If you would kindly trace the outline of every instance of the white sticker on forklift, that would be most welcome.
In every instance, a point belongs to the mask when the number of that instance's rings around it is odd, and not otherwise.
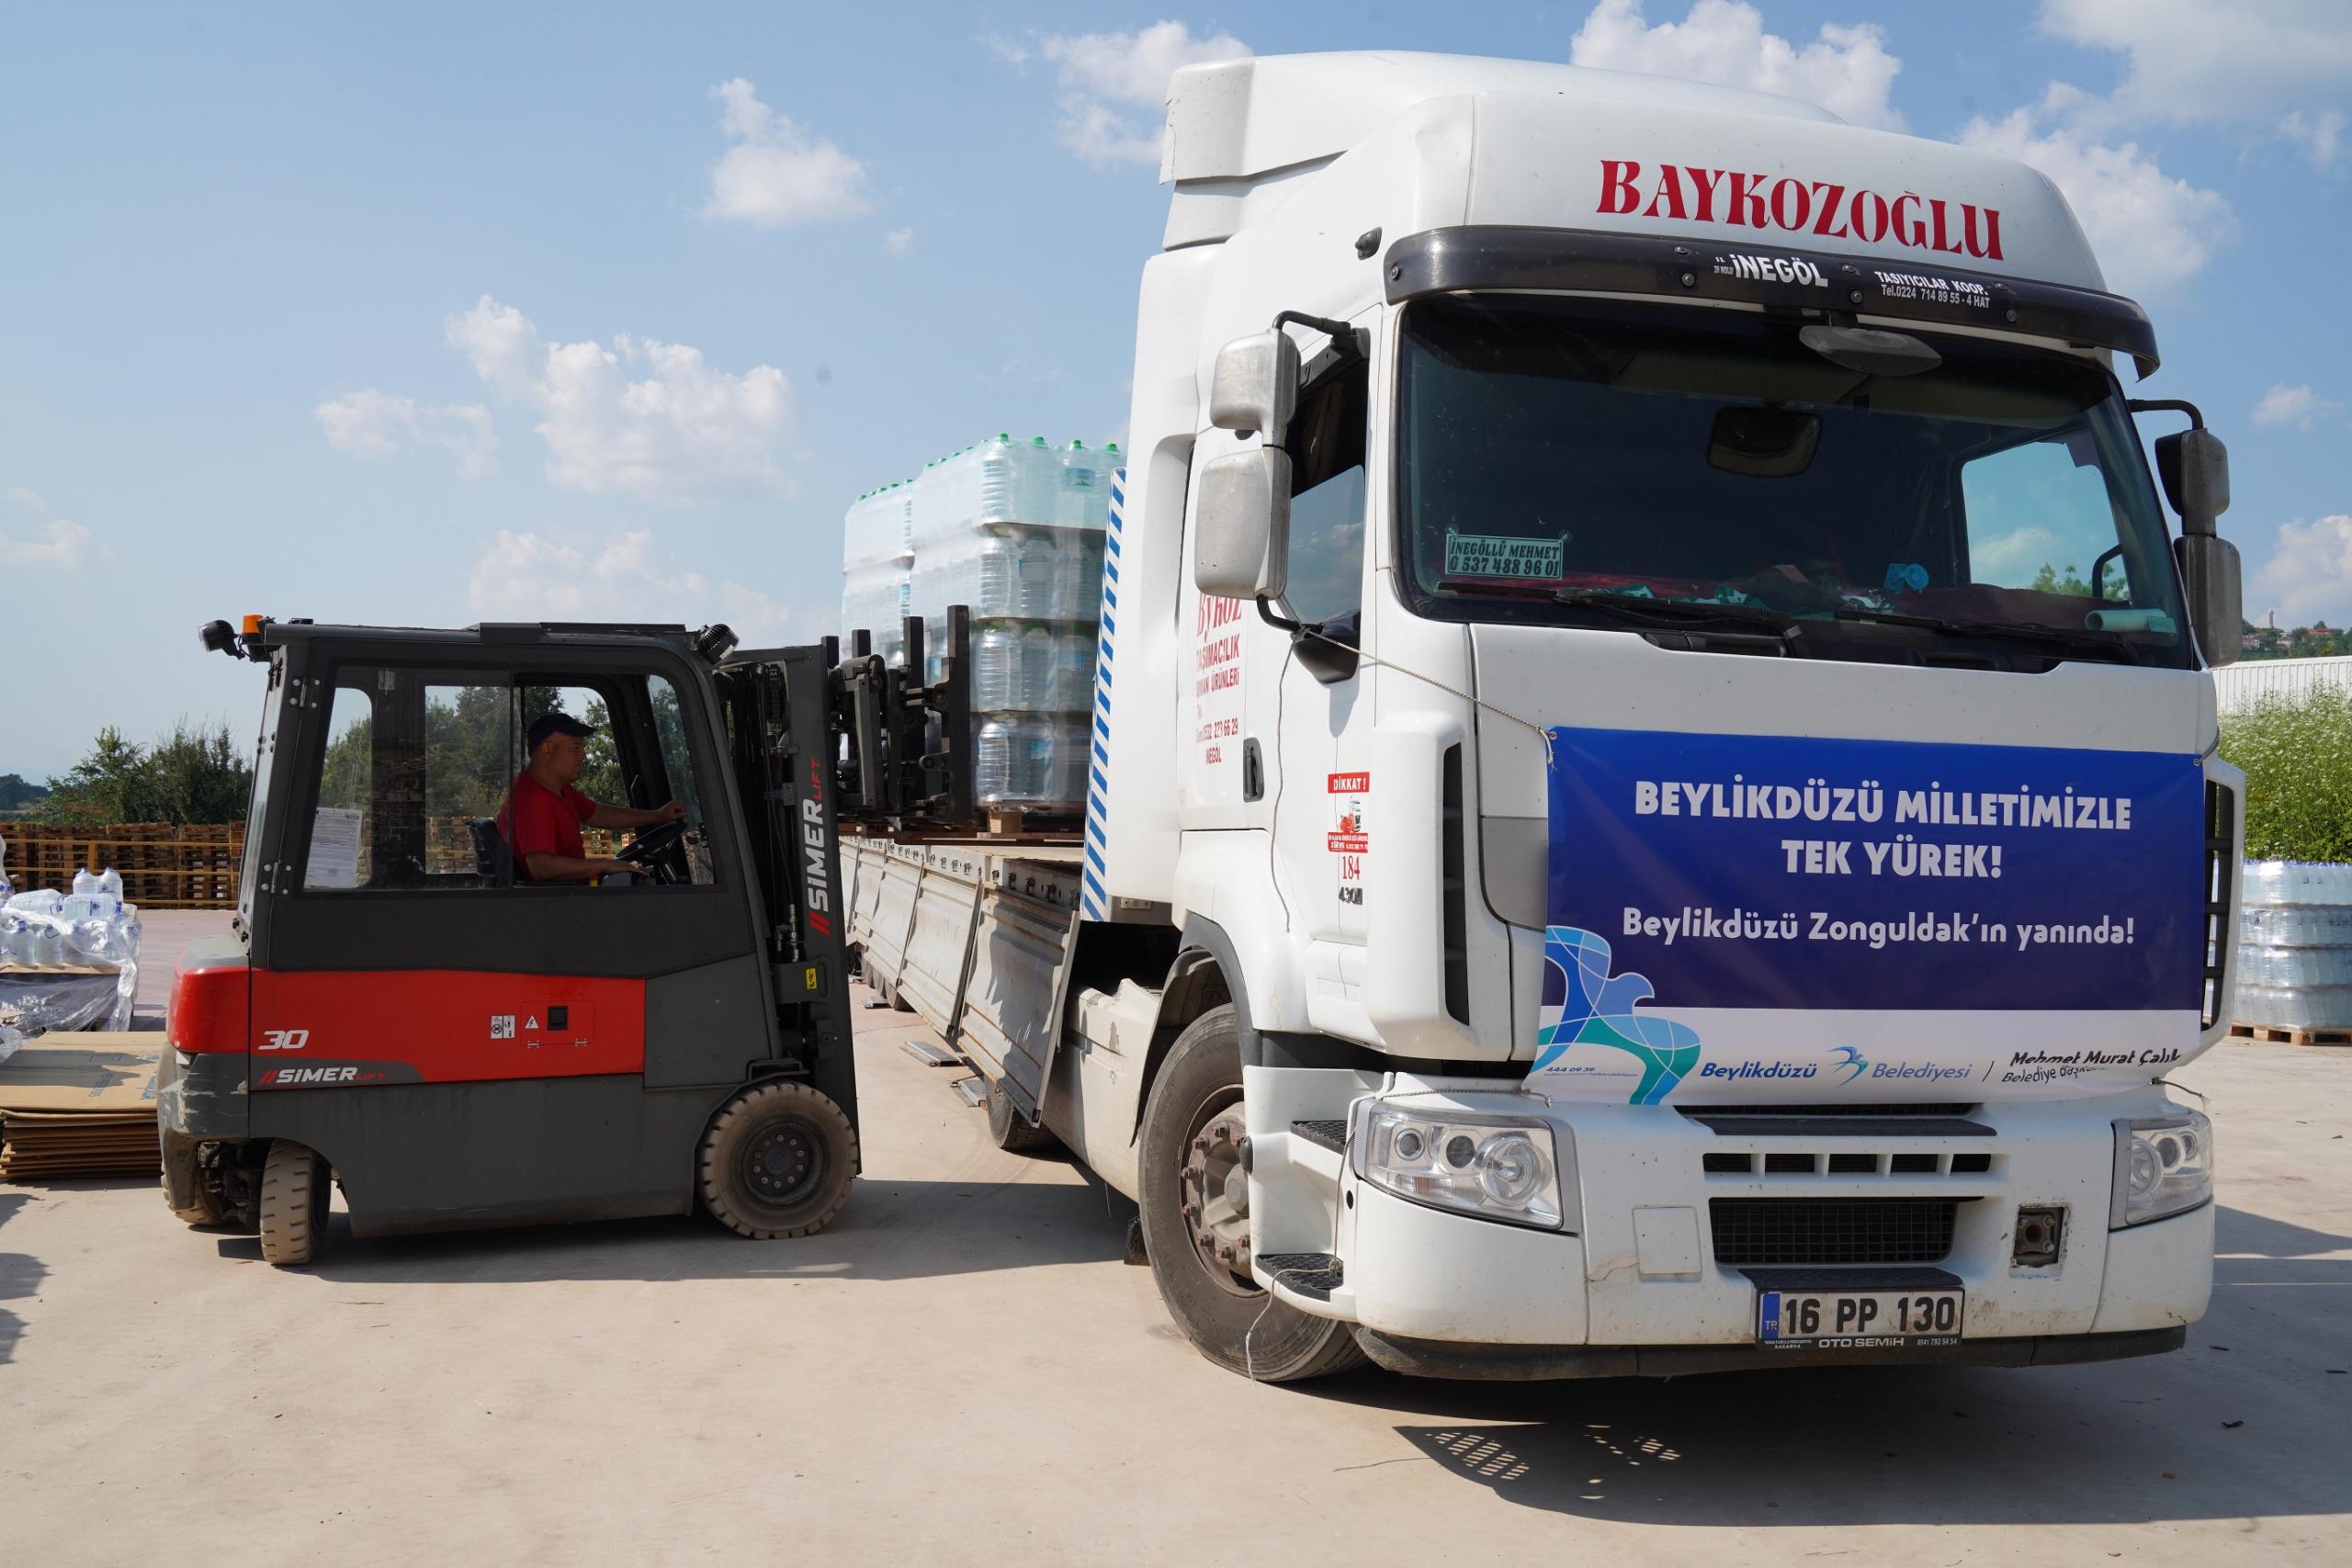
[[[1550,538],[1467,535],[1447,529],[1444,567],[1445,575],[1515,579],[1556,579],[1563,573],[1566,535]]]
[[[356,887],[363,814],[355,808],[320,807],[314,811],[314,820],[305,873],[305,887],[312,888],[349,889]]]
[[[515,1038],[515,1015],[492,1015],[490,1019],[490,1038],[493,1040],[506,1040]]]

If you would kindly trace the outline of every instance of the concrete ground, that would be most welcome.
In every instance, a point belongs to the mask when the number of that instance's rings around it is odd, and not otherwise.
[[[0,1189],[0,1553],[10,1562],[1521,1562],[1748,1563],[1841,1557],[1863,1563],[2346,1562],[2352,1540],[2352,1053],[2228,1045],[2184,1072],[2220,1123],[2220,1264],[2211,1312],[2178,1355],[2083,1369],[1748,1373],[1658,1383],[1444,1384],[1365,1372],[1302,1389],[1254,1386],[1202,1361],[1168,1324],[1147,1269],[1121,1264],[1122,1229],[1068,1163],[999,1153],[937,1070],[903,1053],[906,1014],[859,1014],[868,1172],[832,1229],[805,1241],[749,1244],[690,1219],[356,1243],[337,1220],[328,1260],[306,1274],[270,1270],[251,1242],[181,1229],[147,1180]],[[216,917],[157,917],[150,953],[163,952]]]

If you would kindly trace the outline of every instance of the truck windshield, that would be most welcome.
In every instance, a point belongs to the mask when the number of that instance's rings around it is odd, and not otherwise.
[[[1800,322],[1757,313],[1525,296],[1455,296],[1416,302],[1405,313],[1399,373],[1400,514],[1408,591],[1417,613],[1447,619],[1532,621],[1649,632],[1720,621],[1725,628],[1780,628],[1779,649],[1802,657],[2041,669],[2061,659],[2184,667],[2190,661],[2167,536],[2119,388],[2104,367],[2073,355],[1959,334],[1918,333],[1942,357],[1934,369],[1896,377],[1839,367],[1799,342]]]

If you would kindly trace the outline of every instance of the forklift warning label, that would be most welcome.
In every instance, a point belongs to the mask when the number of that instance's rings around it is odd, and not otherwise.
[[[1566,728],[1552,729],[1546,966],[1533,1076],[1545,1091],[1639,1103],[2020,1097],[2079,1093],[2146,1081],[2195,1053],[2203,979],[2203,775],[2191,755]]]

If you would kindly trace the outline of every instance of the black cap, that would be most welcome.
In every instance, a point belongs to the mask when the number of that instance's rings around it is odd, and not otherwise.
[[[591,727],[560,711],[550,711],[535,719],[527,729],[526,756],[535,756],[547,739],[557,734],[586,738],[595,733]]]

